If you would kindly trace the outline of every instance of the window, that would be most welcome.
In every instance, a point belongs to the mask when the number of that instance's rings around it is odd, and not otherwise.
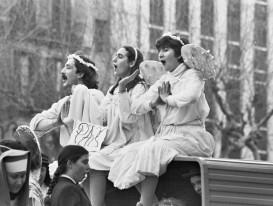
[[[156,40],[160,38],[162,34],[162,30],[160,29],[154,28],[150,28],[150,40],[153,40],[150,45],[150,49],[151,48],[155,50],[156,48],[155,46]]]
[[[109,41],[109,32],[110,28],[109,27],[109,23],[108,21],[96,19],[95,22],[95,31],[94,40],[96,53],[105,52],[107,50],[106,46],[108,45]]]
[[[267,62],[267,5],[266,1],[259,0],[255,2],[254,25],[254,71],[255,93],[254,99],[255,113],[255,119],[258,123],[266,115],[267,101],[267,79],[268,75],[267,68],[268,67]]]
[[[163,32],[164,20],[164,7],[163,0],[150,0],[150,21],[149,19],[150,27],[150,34],[149,38],[150,48],[150,53],[149,51],[150,56],[149,59],[154,60],[158,60],[157,53],[157,51],[155,47],[155,43],[158,38],[160,38]]]
[[[241,50],[239,45],[233,44],[228,44],[227,47],[227,59],[230,65],[236,66],[235,67],[240,65]]]
[[[35,78],[33,78],[32,83],[33,86],[30,88],[30,96],[34,99],[35,103],[35,107],[36,106],[40,108],[49,108],[54,100],[57,100],[61,98],[62,92],[61,87],[62,89],[61,82],[61,69],[63,65],[61,59],[56,56],[59,56],[55,54],[54,57],[49,57],[45,58],[44,64],[38,67],[37,65],[35,68]]]
[[[214,7],[213,0],[202,0],[201,3],[201,46],[207,50],[211,50],[209,51],[213,54],[214,53],[213,50],[214,32]]]
[[[241,74],[240,65],[241,52],[240,43],[240,15],[241,11],[240,4],[240,0],[228,0],[227,17],[227,48],[226,53],[228,66],[227,73],[228,82],[226,86],[227,100],[233,113],[236,114],[240,114],[240,99],[241,95],[240,92],[241,82],[240,78]]]
[[[266,116],[267,112],[267,106],[266,101],[267,103],[267,97],[266,93],[267,93],[265,85],[259,84],[255,84],[255,94],[254,98],[255,114],[255,120],[257,123]],[[262,125],[265,126],[267,125]]]
[[[60,39],[61,37],[61,11],[62,13],[61,8],[61,0],[56,0],[52,1],[52,34],[53,38]]]
[[[267,84],[266,85],[267,79],[267,52],[256,49],[255,51],[254,68],[255,91],[254,101],[255,111],[255,117],[256,121],[260,121],[266,115],[267,101],[267,88],[266,90]]]
[[[47,58],[46,61],[47,62],[46,67],[45,73],[44,75],[46,78],[47,79],[45,83],[50,84],[51,87],[52,85],[52,90],[60,91],[61,85],[61,72],[63,64],[61,60],[62,59],[56,58]]]
[[[52,28],[51,32],[53,39],[58,40],[59,40],[62,38],[66,39],[67,41],[69,38],[69,32],[71,28],[71,5],[70,1],[62,0],[56,0],[52,1]]]
[[[203,35],[213,37],[214,35],[214,7],[213,0],[202,0],[201,3],[201,35]]]
[[[28,35],[34,30],[36,23],[36,10],[35,5],[33,0],[18,0],[13,3],[13,7],[11,9],[9,13],[9,18],[10,22],[9,23],[10,27],[10,31],[11,37],[19,38],[32,37]]]
[[[201,47],[205,48],[205,49],[210,51],[211,54],[213,54],[213,48],[214,42],[213,44],[213,39],[209,38],[202,38],[201,41]]]
[[[240,111],[240,103],[239,105],[241,95],[240,91],[241,85],[240,81],[235,79],[230,79],[226,85],[226,88],[227,100],[231,110],[234,114],[241,114]]]
[[[185,31],[189,32],[189,0],[176,0],[176,30]]]
[[[255,21],[254,19],[255,31],[254,38],[255,44],[256,46],[265,47],[266,47],[267,33],[267,9],[266,5],[262,4],[257,4],[256,2],[255,7]]]
[[[163,26],[164,18],[164,13],[163,0],[150,0],[150,24],[156,25],[159,26]]]
[[[227,19],[228,23],[227,34],[228,40],[233,41],[240,41],[240,0],[229,0],[228,3]]]
[[[35,85],[35,78],[37,73],[34,68],[39,68],[39,61],[38,57],[33,54],[27,53],[23,51],[15,51],[14,53],[15,67],[15,73],[14,78],[18,79],[20,81],[16,81],[17,83],[17,87],[20,88],[19,94],[20,93],[24,95],[28,95],[31,94],[32,87],[33,88],[35,88],[34,83]]]

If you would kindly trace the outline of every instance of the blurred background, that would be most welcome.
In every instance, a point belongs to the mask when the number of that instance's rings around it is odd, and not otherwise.
[[[207,81],[205,91],[211,110],[206,126],[216,139],[217,145],[214,155],[215,158],[260,159],[273,162],[273,97],[272,93],[273,49],[273,0],[137,0],[131,1],[125,0],[0,0],[0,139],[9,138],[18,125],[28,124],[31,118],[37,113],[49,108],[55,102],[69,92],[62,89],[60,72],[66,60],[67,55],[81,49],[94,60],[99,71],[100,90],[106,93],[110,85],[116,81],[113,75],[111,61],[113,55],[121,45],[131,45],[140,49],[144,55],[145,59],[157,60],[157,52],[155,48],[155,41],[165,32],[177,33],[189,39],[191,43],[200,45],[211,52],[216,57],[218,74],[214,80]],[[54,130],[40,139],[43,151],[49,156],[52,162],[56,157],[60,148],[58,130]]]

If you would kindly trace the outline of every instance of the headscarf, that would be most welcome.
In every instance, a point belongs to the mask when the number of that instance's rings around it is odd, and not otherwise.
[[[29,193],[29,186],[28,181],[29,183],[30,165],[30,154],[28,151],[16,150],[12,149],[5,152],[0,155],[0,205],[3,206],[10,206],[11,202],[10,197],[9,185],[8,184],[6,166],[7,161],[8,161],[16,158],[21,160],[18,161],[22,161],[22,156],[24,160],[24,158],[27,157],[26,176],[25,182],[21,189],[18,193],[16,197],[17,205],[20,206],[24,206],[28,205]],[[15,172],[21,170],[23,170],[22,169],[14,167],[14,163],[10,168],[15,170]]]
[[[13,138],[11,138],[15,140],[21,142],[24,147],[30,152],[30,168],[29,189],[29,197],[32,201],[36,201],[43,205],[43,197],[40,185],[39,186],[39,182],[41,171],[41,166],[42,162],[41,151],[40,147],[39,142],[35,134],[28,126],[24,125],[18,127],[14,133]]]

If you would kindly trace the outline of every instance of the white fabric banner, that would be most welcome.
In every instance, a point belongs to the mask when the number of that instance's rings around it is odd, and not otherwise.
[[[90,152],[99,151],[101,148],[102,143],[104,140],[106,136],[108,127],[105,127],[98,125],[77,120],[76,120],[74,124],[74,127],[68,143],[68,145],[78,145],[82,146]]]

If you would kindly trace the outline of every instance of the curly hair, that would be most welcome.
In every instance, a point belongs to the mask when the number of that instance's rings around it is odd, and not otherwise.
[[[75,66],[77,70],[76,73],[82,73],[83,75],[82,79],[84,84],[85,85],[90,89],[98,89],[98,83],[99,85],[98,79],[98,75],[96,71],[92,68],[85,65],[81,63],[76,59],[74,59],[75,61]],[[84,51],[80,50],[79,50],[74,53],[74,54],[78,55],[84,62],[90,63],[94,65],[95,67],[95,63],[86,56]]]

